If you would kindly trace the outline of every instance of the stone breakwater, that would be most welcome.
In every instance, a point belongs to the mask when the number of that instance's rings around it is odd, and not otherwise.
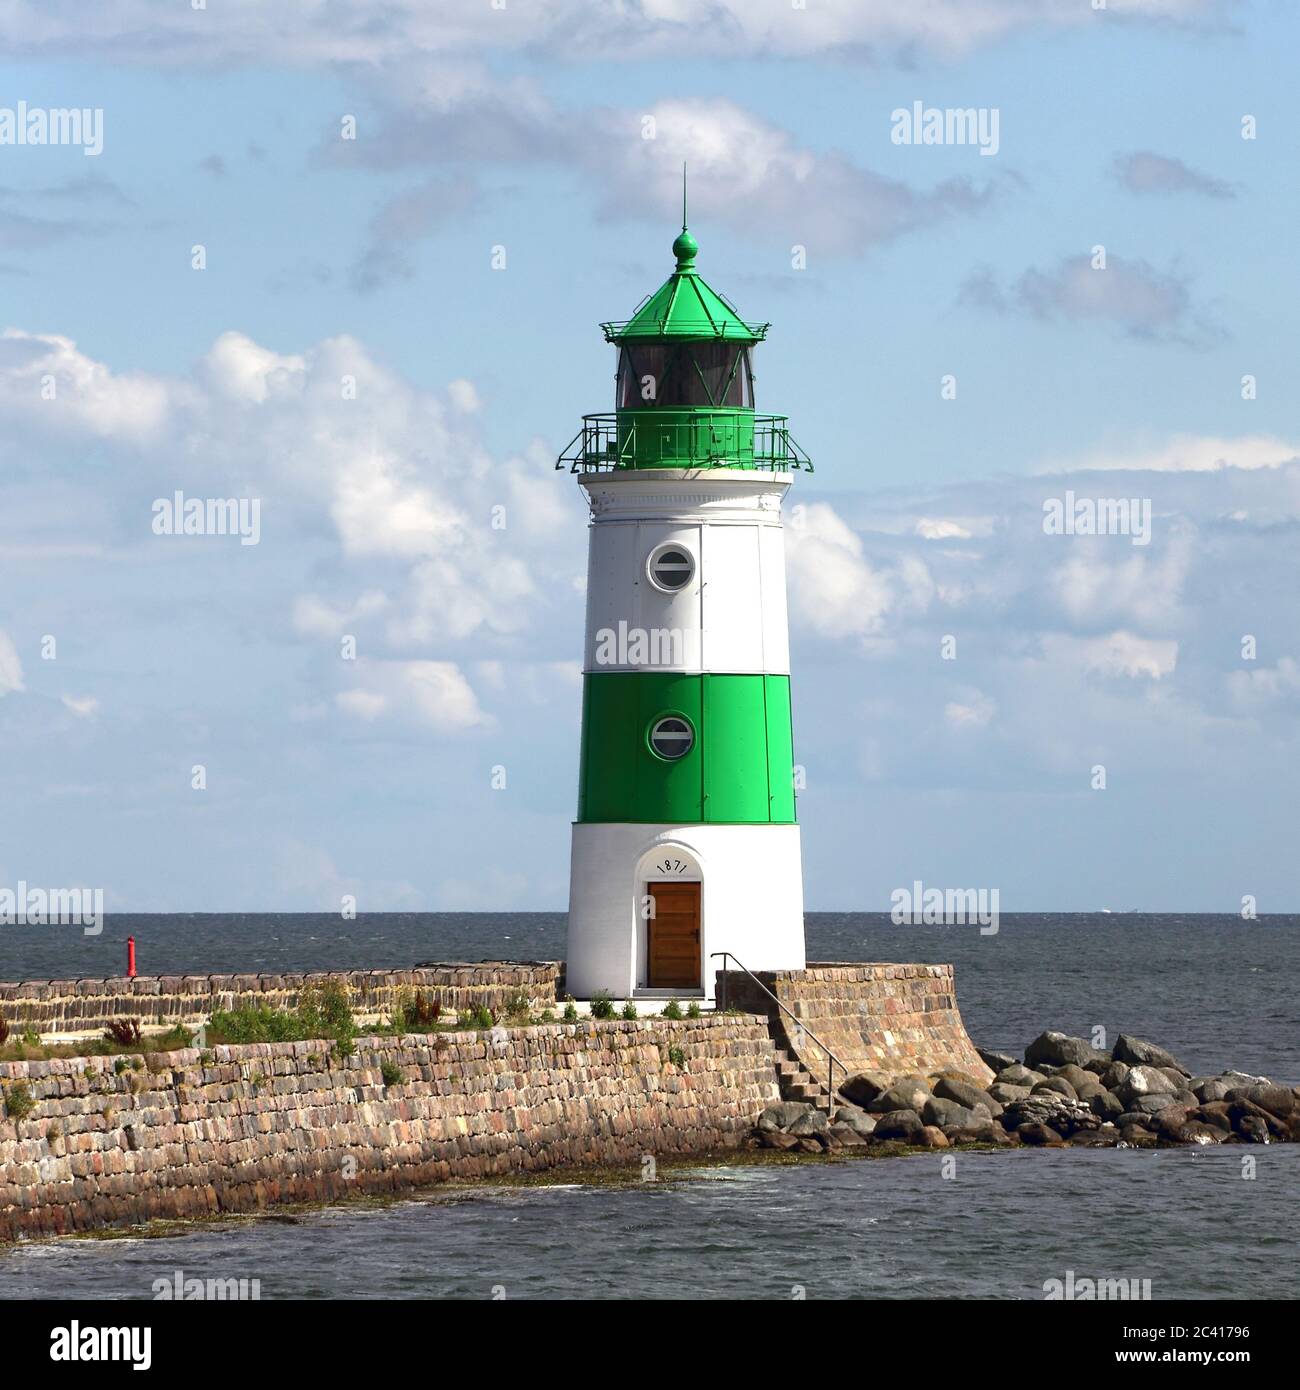
[[[818,963],[798,971],[756,972],[756,978],[790,1013],[785,1015],[745,972],[730,970],[717,972],[717,1004],[769,1015],[778,1045],[820,1084],[829,1075],[824,1043],[849,1073],[865,1072],[892,1077],[954,1069],[983,1084],[994,1077],[966,1033],[957,1005],[953,966],[946,964],[892,964]],[[788,1014],[805,1027],[800,1030]]]
[[[331,1041],[246,1044],[128,1055],[0,1061],[0,1240],[258,1210],[286,1202],[315,1202],[559,1168],[641,1162],[646,1154],[697,1156],[742,1146],[821,1153],[888,1141],[932,1149],[958,1144],[1144,1147],[1167,1144],[1273,1143],[1300,1140],[1300,1091],[1236,1071],[1198,1078],[1158,1046],[1123,1034],[1109,1053],[1058,1032],[1043,1033],[1020,1059],[975,1049],[961,1024],[951,966],[834,964],[759,977],[789,1013],[743,972],[719,972],[719,1013],[692,1018],[611,1019],[357,1039],[345,1058]],[[389,1013],[402,989],[428,990],[448,1010],[485,1006],[502,1015],[527,995],[534,1013],[553,1006],[560,969],[554,964],[481,963],[389,971],[280,976],[197,976],[85,984],[130,984],[130,991],[77,992],[58,982],[3,988],[34,992],[0,999],[11,1020],[49,1034],[132,1016],[157,1026],[205,1021],[211,1011],[251,1004],[291,1009],[305,985],[343,979],[357,1015]],[[23,1005],[62,1008],[56,1018],[18,1014]],[[842,1064],[829,1091],[826,1047]]]
[[[497,1016],[505,1014],[508,999],[522,991],[534,1012],[554,1006],[561,965],[555,962],[482,962],[478,963],[444,963],[415,969],[275,974],[227,974],[118,977],[0,983],[0,1014],[17,1034],[30,1029],[47,1036],[99,1033],[115,1020],[134,1019],[144,1028],[163,1028],[178,1023],[193,1027],[206,1021],[214,1011],[265,1007],[280,1011],[293,1010],[304,987],[339,980],[347,986],[354,1010],[363,1020],[389,1014],[402,990],[422,990],[437,997],[445,1012],[484,1006]]]
[[[348,1059],[331,1063],[329,1042],[258,1044],[145,1054],[138,1071],[111,1056],[0,1063],[5,1109],[0,1119],[0,1239],[61,1234],[167,1218],[187,1218],[259,1210],[280,1202],[327,1201],[362,1192],[393,1192],[456,1179],[480,1179],[568,1166],[640,1162],[645,1154],[702,1154],[743,1144],[757,1115],[778,1096],[774,1048],[764,1019],[733,1015],[709,1015],[694,1020],[618,1020],[414,1036],[360,1038]]]
[[[864,1071],[846,1079],[831,1107],[787,1099],[763,1111],[750,1146],[818,1153],[890,1141],[922,1147],[946,1148],[959,1143],[1010,1145],[1143,1148],[1166,1145],[1262,1144],[1300,1141],[1300,1090],[1236,1071],[1197,1077],[1162,1047],[1122,1034],[1110,1052],[1099,1051],[1084,1040],[1049,1030],[1030,1043],[1022,1062],[1011,1056],[982,1051],[981,1058],[993,1080],[988,1085],[957,1069],[898,1077],[878,1071]]]

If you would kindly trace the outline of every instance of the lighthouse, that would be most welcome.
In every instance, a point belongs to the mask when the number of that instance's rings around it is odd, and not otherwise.
[[[684,191],[682,230],[673,243],[674,271],[628,320],[600,325],[618,355],[614,412],[589,415],[555,466],[574,472],[590,507],[578,815],[573,827],[567,950],[567,988],[577,997],[711,997],[723,951],[750,971],[805,967],[800,834],[796,818],[782,504],[794,470],[813,466],[791,438],[785,417],[755,414],[754,353],[770,325],[748,321],[703,280],[696,266],[698,245],[687,228]]]

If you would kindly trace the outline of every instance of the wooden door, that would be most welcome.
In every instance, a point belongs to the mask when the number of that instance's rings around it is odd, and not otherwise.
[[[647,889],[654,900],[654,914],[649,922],[648,959],[648,983],[651,988],[698,989],[701,983],[700,950],[700,922],[701,884],[697,882],[650,882]]]

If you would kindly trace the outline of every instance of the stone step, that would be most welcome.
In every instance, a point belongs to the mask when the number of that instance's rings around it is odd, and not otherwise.
[[[825,1102],[826,1093],[823,1087],[815,1083],[801,1082],[794,1082],[789,1088],[789,1099],[816,1104]]]

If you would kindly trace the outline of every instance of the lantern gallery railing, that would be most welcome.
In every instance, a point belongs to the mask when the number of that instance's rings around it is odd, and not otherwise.
[[[572,473],[598,472],[620,469],[725,468],[785,471],[796,469],[814,472],[812,461],[790,436],[786,416],[754,415],[742,410],[721,411],[666,409],[585,415],[582,427],[556,461],[557,470],[567,465]]]

